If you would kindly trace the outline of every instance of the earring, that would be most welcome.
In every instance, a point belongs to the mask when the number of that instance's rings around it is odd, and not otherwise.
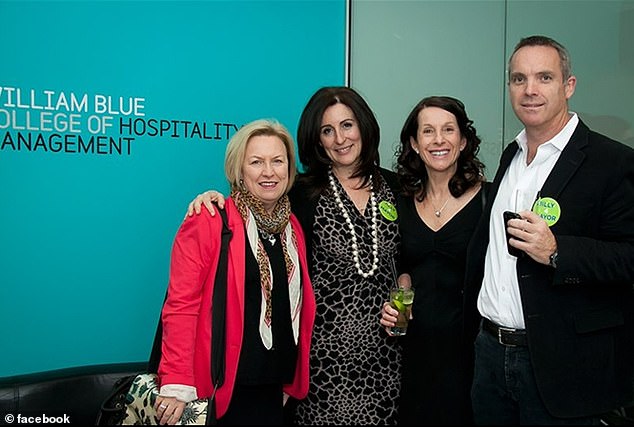
[[[419,151],[416,149],[413,150],[417,153],[415,154],[419,154]]]

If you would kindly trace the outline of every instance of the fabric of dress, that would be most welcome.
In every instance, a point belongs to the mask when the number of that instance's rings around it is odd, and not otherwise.
[[[401,361],[400,349],[397,340],[388,336],[379,323],[381,304],[388,299],[389,288],[394,282],[392,269],[393,259],[398,255],[398,222],[386,219],[378,210],[378,269],[373,276],[364,279],[357,271],[353,258],[351,233],[331,191],[325,191],[318,200],[312,226],[312,256],[311,277],[317,302],[317,312],[310,355],[310,383],[308,397],[298,402],[294,421],[301,425],[392,425],[396,423]],[[339,195],[353,223],[358,241],[361,269],[366,272],[372,268],[372,218],[371,201],[367,203],[364,215],[360,213],[337,181]],[[385,200],[395,206],[396,201],[388,185],[382,179],[382,185],[375,191],[377,205]]]
[[[402,236],[401,251],[404,270],[411,273],[415,296],[412,311],[413,319],[409,322],[407,335],[400,338],[403,348],[403,374],[399,412],[401,424],[432,425],[463,425],[472,423],[469,394],[472,370],[472,343],[463,337],[463,289],[467,247],[476,225],[481,216],[483,201],[480,193],[475,196],[439,230],[434,232],[419,216],[413,198],[399,198],[400,231]]]
[[[271,293],[273,345],[271,349],[265,348],[259,331],[260,311],[263,295],[261,284],[261,277],[256,258],[249,247],[245,248],[245,279],[244,312],[245,318],[243,339],[234,389],[228,409],[224,416],[218,419],[218,425],[279,425],[283,422],[282,385],[291,382],[294,376],[297,356],[297,347],[293,340],[289,302],[289,290],[284,255],[281,243],[281,234],[273,234],[274,242],[265,238],[261,240],[270,261],[274,286]]]

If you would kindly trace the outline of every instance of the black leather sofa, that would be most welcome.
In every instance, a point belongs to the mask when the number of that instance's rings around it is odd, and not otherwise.
[[[94,425],[103,400],[111,393],[114,384],[119,378],[145,370],[148,362],[132,362],[127,363],[95,365],[62,369],[0,378],[0,425],[14,425],[30,421],[29,424],[44,423],[57,423]],[[18,417],[31,417],[30,419],[22,418],[18,421]],[[36,417],[40,417],[39,422]]]

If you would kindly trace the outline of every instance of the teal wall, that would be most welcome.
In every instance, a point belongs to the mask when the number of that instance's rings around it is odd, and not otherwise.
[[[346,1],[294,1],[20,2],[0,1],[2,56],[0,77],[0,322],[3,326],[0,376],[93,364],[147,360],[166,287],[172,241],[190,199],[206,188],[227,189],[223,168],[225,145],[238,126],[257,118],[277,117],[294,135],[301,110],[314,91],[323,85],[344,85]],[[181,121],[163,135],[138,134],[150,120]],[[120,120],[136,122],[137,133],[120,126]],[[105,109],[99,101],[110,97],[115,102]],[[122,142],[121,153],[109,144]],[[19,139],[32,140],[30,149]],[[130,100],[139,107],[130,113]],[[102,131],[96,125],[113,124]],[[75,126],[64,125],[71,116]]]
[[[507,101],[505,72],[508,57],[521,37],[536,34],[548,35],[563,43],[571,53],[574,72],[578,79],[577,90],[570,103],[571,107],[591,127],[634,147],[634,0],[561,1],[483,0],[458,1],[454,0],[377,1],[357,0],[352,2],[351,85],[362,93],[376,112],[382,130],[381,159],[383,165],[392,167],[393,154],[402,125],[410,110],[423,97],[431,95],[451,95],[463,101],[483,140],[480,156],[487,166],[487,178],[492,179],[503,147],[518,133],[521,127]]]
[[[394,148],[403,122],[411,108],[425,95],[446,94],[462,98],[484,141],[481,153],[491,179],[503,147],[521,129],[506,101],[505,70],[508,55],[520,37],[541,32],[554,37],[570,48],[579,85],[570,105],[590,126],[634,146],[634,1],[525,1],[481,0],[352,1],[350,63],[346,63],[346,0],[248,1],[220,1],[60,2],[0,1],[0,39],[3,45],[0,92],[0,321],[4,326],[0,360],[0,376],[91,364],[146,360],[167,283],[171,244],[188,202],[204,188],[227,189],[221,165],[227,140],[237,126],[259,117],[276,117],[294,133],[303,104],[319,86],[346,84],[346,69],[350,69],[350,85],[362,93],[377,114],[382,130],[382,164],[391,168]],[[88,129],[88,122],[117,123],[122,116],[135,120],[165,119],[196,122],[208,127],[206,134],[131,135],[125,128]],[[76,119],[78,130],[46,131],[55,125],[37,122],[42,114],[71,114],[59,100],[62,94],[88,100]],[[123,114],[115,108],[104,111],[94,103],[96,94],[140,103],[137,114]],[[129,151],[111,152],[108,144],[80,151],[77,138],[130,139]],[[16,145],[17,135],[44,138],[30,150]],[[63,148],[47,141],[56,133],[70,142]],[[45,110],[48,90],[54,105]],[[16,88],[21,89],[20,106],[15,99]]]
[[[593,1],[509,1],[507,24],[508,55],[519,38],[536,32],[550,35],[565,45],[571,53],[573,72],[577,77],[576,91],[571,99],[570,106],[591,128],[634,147],[634,0],[618,1],[611,0]],[[521,128],[508,102],[506,102],[506,141],[512,139]]]

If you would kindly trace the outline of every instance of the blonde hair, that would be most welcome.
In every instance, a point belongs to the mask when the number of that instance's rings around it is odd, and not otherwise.
[[[294,145],[294,141],[289,131],[280,123],[273,119],[259,119],[246,124],[239,129],[229,142],[226,149],[225,158],[225,173],[232,191],[240,189],[240,183],[242,176],[242,167],[245,155],[247,143],[252,137],[261,135],[278,137],[284,144],[287,152],[288,168],[288,183],[284,193],[288,193],[294,182],[297,170]]]

